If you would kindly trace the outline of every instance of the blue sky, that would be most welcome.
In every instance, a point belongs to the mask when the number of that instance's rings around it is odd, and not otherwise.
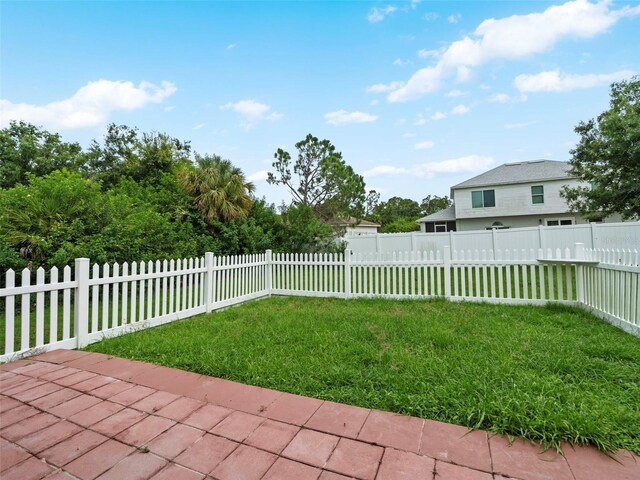
[[[640,4],[636,2],[599,2],[580,0],[568,2],[256,2],[1,2],[0,124],[4,128],[10,119],[25,119],[87,146],[92,138],[100,137],[110,121],[135,126],[144,131],[157,130],[191,142],[197,152],[218,154],[232,160],[256,183],[257,195],[276,203],[290,200],[283,187],[271,186],[264,181],[278,146],[294,153],[294,144],[309,133],[331,140],[349,164],[386,198],[396,195],[421,200],[424,196],[449,194],[449,187],[501,163],[542,158],[566,161],[577,139],[573,127],[607,109],[610,83],[640,73]]]

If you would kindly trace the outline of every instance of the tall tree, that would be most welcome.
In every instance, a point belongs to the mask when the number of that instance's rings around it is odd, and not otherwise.
[[[179,171],[179,180],[185,191],[194,197],[194,201],[203,216],[207,221],[216,220],[224,221],[239,218],[246,218],[253,202],[252,194],[255,189],[254,184],[246,179],[241,169],[234,166],[231,162],[216,155],[210,155],[200,156],[196,154],[196,168],[184,167]]]
[[[400,197],[392,197],[388,200],[379,204],[375,211],[383,226],[401,219],[415,220],[419,218],[421,213],[420,206],[415,200]]]
[[[626,219],[640,219],[640,77],[636,76],[629,80],[612,84],[611,93],[610,108],[602,113],[595,119],[579,123],[575,130],[581,136],[578,145],[571,152],[572,157],[569,161],[571,168],[569,173],[584,181],[588,185],[573,187],[565,186],[562,193],[570,207],[588,218],[600,217],[618,213]]]
[[[422,216],[430,215],[438,211],[445,209],[449,207],[453,204],[452,200],[446,195],[442,197],[436,196],[427,195],[422,201],[420,205]]]
[[[342,157],[329,140],[320,140],[309,133],[305,139],[294,145],[298,151],[297,158],[294,162],[288,152],[279,148],[274,155],[275,160],[272,165],[276,171],[268,173],[267,183],[286,186],[293,198],[293,205],[311,207],[315,214],[322,219],[329,219],[338,216],[353,216],[361,218],[364,212],[365,194],[365,184],[362,176],[356,174],[351,166],[347,165]]]
[[[77,143],[62,142],[60,135],[49,132],[29,123],[12,121],[8,127],[0,130],[0,188],[10,188],[20,184],[28,184],[28,175],[43,176],[60,169],[65,168],[71,171],[77,171],[85,161],[81,146]]]

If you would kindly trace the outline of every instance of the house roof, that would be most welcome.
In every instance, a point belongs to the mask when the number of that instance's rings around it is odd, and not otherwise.
[[[420,223],[436,221],[456,221],[455,208],[453,205],[447,208],[436,212],[430,215],[421,218],[416,221],[416,223]]]
[[[350,217],[346,219],[334,219],[329,222],[331,225],[355,227],[359,226],[370,227],[379,227],[382,225],[365,220],[359,220],[354,217]]]
[[[547,160],[535,160],[531,161],[508,163],[504,164],[470,179],[451,187],[451,190],[463,188],[520,183],[526,183],[547,180],[551,180],[573,178],[567,173],[571,166],[566,162]]]

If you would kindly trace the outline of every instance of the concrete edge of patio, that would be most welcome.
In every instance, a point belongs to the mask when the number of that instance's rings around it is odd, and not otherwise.
[[[564,456],[552,451],[543,452],[538,445],[520,439],[510,443],[507,438],[479,430],[470,432],[465,427],[346,405],[290,394],[161,366],[89,352],[70,350],[55,350],[28,359],[1,365],[0,383],[12,379],[8,389],[2,388],[0,394],[28,404],[32,396],[36,399],[55,394],[56,389],[72,389],[102,399],[110,399],[135,386],[146,393],[160,391],[173,395],[172,402],[181,397],[256,416],[255,422],[246,416],[245,423],[254,424],[254,431],[265,419],[295,428],[295,437],[275,455],[318,469],[363,479],[424,478],[400,475],[430,472],[425,478],[459,478],[463,474],[478,480],[504,476],[528,480],[549,479],[583,480],[613,478],[624,480],[640,480],[640,459],[635,454],[624,451],[610,457],[591,447],[564,446]],[[363,469],[354,464],[353,457],[362,457],[376,469]],[[313,448],[305,452],[305,441],[308,447],[317,444],[317,450],[328,449],[319,461]],[[244,444],[245,438],[240,439],[219,429],[213,432]],[[321,479],[330,478],[329,473],[323,473]]]

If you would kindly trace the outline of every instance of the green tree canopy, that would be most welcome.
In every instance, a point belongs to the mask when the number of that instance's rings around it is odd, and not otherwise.
[[[279,148],[274,155],[275,160],[272,165],[276,172],[269,172],[267,181],[271,184],[286,186],[293,198],[293,205],[310,207],[319,218],[326,220],[341,216],[354,216],[358,218],[363,217],[366,191],[363,177],[355,173],[351,166],[347,165],[342,156],[328,140],[320,140],[309,133],[305,139],[295,144],[298,154],[294,162],[289,153]]]
[[[65,168],[71,171],[76,171],[81,168],[85,161],[85,156],[79,144],[63,142],[59,134],[54,134],[28,123],[11,121],[9,127],[0,130],[0,188],[10,188],[20,184],[28,183],[28,175],[43,176],[60,169]]]
[[[238,218],[246,218],[251,207],[253,199],[252,194],[255,189],[253,182],[248,182],[241,169],[234,166],[231,162],[216,155],[211,156],[207,155],[203,156],[196,155],[196,168],[184,166],[179,173],[179,181],[187,193],[193,196],[195,203],[205,220],[210,221],[215,219],[220,221],[231,220]]]
[[[572,157],[569,161],[571,168],[569,172],[589,185],[573,187],[565,186],[562,193],[570,207],[588,218],[600,217],[618,213],[626,219],[640,219],[640,77],[637,76],[629,80],[615,83],[611,86],[610,108],[602,113],[595,119],[579,123],[575,130],[581,136],[578,145],[571,152]]]
[[[417,220],[421,215],[420,205],[414,200],[395,196],[384,202],[380,203],[375,210],[375,214],[383,226],[387,225],[400,219]]]
[[[420,205],[421,213],[422,216],[427,216],[449,207],[453,204],[452,200],[446,195],[442,197],[436,196],[427,195],[422,201]]]

